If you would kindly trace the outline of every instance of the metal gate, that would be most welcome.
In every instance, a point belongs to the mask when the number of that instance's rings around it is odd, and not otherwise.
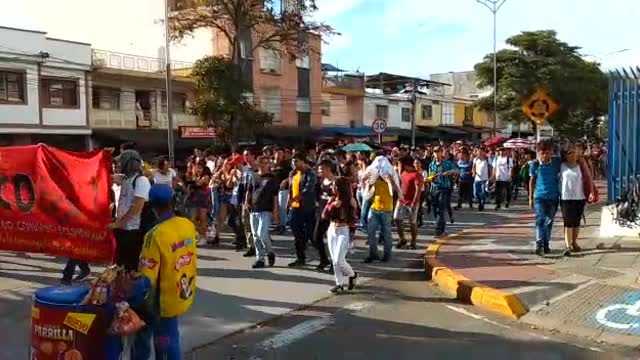
[[[640,119],[640,67],[623,69],[610,72],[609,93],[609,108],[608,113],[609,123],[608,164],[607,168],[608,178],[608,192],[609,202],[613,201],[627,190],[629,186],[638,180],[640,173],[640,141],[639,137]]]

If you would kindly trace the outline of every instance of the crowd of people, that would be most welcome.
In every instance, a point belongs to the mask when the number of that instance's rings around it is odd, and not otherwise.
[[[565,256],[580,251],[577,239],[586,203],[598,201],[593,178],[595,156],[581,144],[540,142],[536,149],[472,146],[460,141],[449,145],[443,143],[413,148],[402,146],[365,152],[347,152],[340,146],[319,144],[310,148],[267,147],[226,153],[195,149],[182,169],[171,168],[167,160],[161,159],[153,164],[146,163],[135,149],[135,144],[124,144],[114,160],[111,191],[113,223],[109,225],[116,238],[116,262],[128,270],[149,270],[162,263],[166,253],[182,250],[183,254],[175,266],[188,265],[189,276],[168,279],[172,283],[165,289],[159,283],[157,291],[175,290],[177,282],[179,293],[168,295],[177,302],[189,301],[195,289],[195,246],[219,246],[225,225],[232,231],[234,248],[253,260],[251,267],[257,269],[274,266],[278,258],[271,241],[271,233],[283,233],[290,229],[294,238],[295,258],[288,267],[307,267],[307,247],[310,243],[318,253],[317,271],[334,273],[335,285],[329,291],[339,294],[355,288],[358,275],[348,263],[346,256],[359,229],[365,234],[370,249],[363,262],[390,261],[393,251],[392,230],[397,232],[396,248],[417,249],[418,229],[424,226],[425,213],[434,217],[433,235],[439,237],[446,235],[446,224],[455,222],[454,213],[464,206],[482,212],[492,200],[496,211],[508,208],[523,190],[536,214],[535,253],[542,256],[549,253],[552,228],[557,208],[561,205],[564,224]],[[88,264],[70,259],[63,273],[63,283],[70,283],[77,265],[81,271],[74,280],[82,279],[90,273]],[[177,331],[177,322],[167,319],[171,331]],[[176,214],[191,221],[174,221]],[[180,353],[175,349],[155,349]]]

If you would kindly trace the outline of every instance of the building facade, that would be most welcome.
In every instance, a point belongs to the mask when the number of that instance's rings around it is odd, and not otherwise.
[[[90,95],[87,91],[91,66],[91,48],[89,44],[51,38],[47,37],[45,32],[0,27],[0,145],[23,145],[44,142],[56,146],[73,150],[82,150],[90,146],[91,130],[88,123]]]
[[[93,50],[93,69],[90,80],[91,109],[89,113],[89,123],[93,131],[93,138],[97,146],[114,146],[125,141],[135,141],[142,150],[166,152],[167,131],[168,127],[165,66],[163,59],[145,57],[99,50]],[[195,83],[193,79],[173,73],[172,77],[173,81],[172,97],[174,128],[177,149],[181,143],[178,130],[183,127],[200,127],[199,119],[188,111],[193,100]],[[190,64],[179,63],[171,65],[175,68],[188,68]]]
[[[363,125],[365,107],[364,102],[365,97],[364,78],[364,74],[348,74],[340,72],[336,72],[324,71],[322,85],[322,100],[321,107],[322,127],[335,126],[340,126],[354,128],[362,127]]]

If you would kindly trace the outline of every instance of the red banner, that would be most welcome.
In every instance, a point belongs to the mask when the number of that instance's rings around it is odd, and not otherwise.
[[[111,262],[115,252],[115,245],[112,233],[105,228],[111,222],[111,214],[109,208],[109,170],[111,162],[111,154],[101,150],[83,153],[65,151],[40,144],[32,146],[0,147],[0,250],[43,253],[96,262]]]

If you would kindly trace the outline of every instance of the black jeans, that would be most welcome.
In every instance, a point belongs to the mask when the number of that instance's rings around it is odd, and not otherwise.
[[[115,229],[114,232],[116,243],[116,264],[122,266],[125,270],[132,271],[137,271],[139,262],[140,253],[142,249],[144,238],[144,232],[140,230],[131,230]]]
[[[306,260],[305,252],[307,243],[312,241],[313,233],[315,225],[315,209],[307,209],[291,208],[291,227],[294,237],[297,259],[302,261]]]
[[[511,198],[512,189],[510,181],[496,181],[496,206],[501,206],[504,202],[508,208]]]
[[[445,217],[445,212],[447,212],[450,207],[451,189],[436,189],[431,191],[432,199],[432,205],[434,212],[436,220],[436,235],[442,234],[445,230],[445,226],[446,222]]]
[[[313,237],[313,246],[317,249],[320,259],[320,264],[329,264],[330,262],[329,258],[328,258],[325,246],[324,239],[327,233],[327,231],[330,225],[330,220],[322,219],[320,215],[316,214],[316,220],[314,232]]]
[[[463,201],[464,202],[468,202],[470,208],[471,207],[473,206],[473,182],[460,182],[459,185],[459,192],[458,203],[457,207],[461,209]]]
[[[76,266],[78,266],[82,272],[90,272],[89,266],[87,262],[73,259],[68,259],[67,263],[63,271],[63,281],[71,281],[75,272]]]

